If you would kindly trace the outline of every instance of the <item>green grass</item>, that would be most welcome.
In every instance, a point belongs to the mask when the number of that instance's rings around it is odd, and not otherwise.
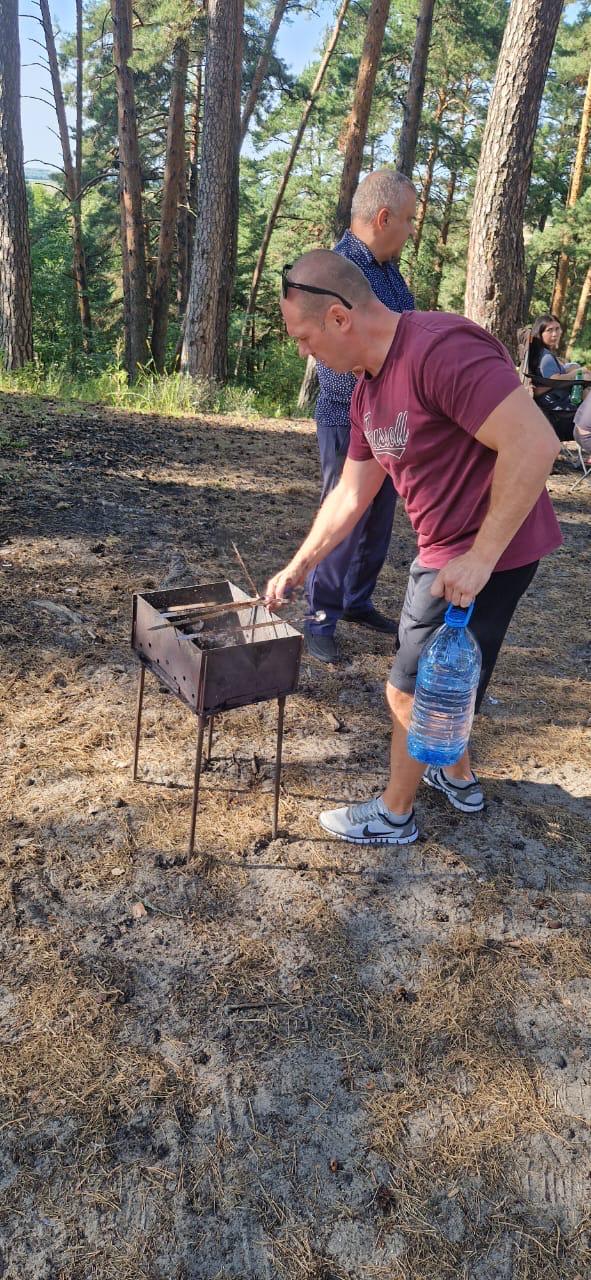
[[[287,417],[302,416],[296,408],[299,389],[305,366],[292,342],[274,340],[265,345],[257,355],[256,366],[246,359],[242,380],[224,385],[193,380],[177,372],[157,376],[151,368],[143,368],[131,387],[116,353],[107,364],[108,357],[97,355],[82,358],[83,362],[75,371],[65,363],[36,359],[23,369],[12,372],[5,371],[0,358],[0,390],[43,396],[69,403],[106,404],[142,413],[178,417],[202,413],[238,414],[246,416]]]
[[[101,403],[148,414],[160,414],[173,417],[182,417],[200,413],[256,414],[265,412],[265,406],[257,404],[256,391],[252,388],[194,381],[178,373],[158,377],[146,370],[141,371],[135,383],[129,386],[124,370],[114,367],[91,372],[87,375],[72,373],[58,365],[43,366],[35,363],[10,373],[0,368],[0,390],[34,394],[73,403]]]

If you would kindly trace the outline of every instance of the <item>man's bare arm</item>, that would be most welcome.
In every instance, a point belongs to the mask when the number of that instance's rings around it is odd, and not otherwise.
[[[494,410],[476,434],[476,440],[497,453],[492,482],[489,510],[470,551],[452,560],[438,574],[431,589],[432,593],[465,608],[484,587],[503,552],[522,524],[540,495],[560,449],[560,443],[548,421],[523,389],[518,387]]]
[[[377,494],[385,478],[383,468],[373,459],[364,462],[354,461],[347,458],[340,481],[327,497],[322,505],[306,538],[287,566],[270,580],[267,586],[267,600],[270,607],[282,602],[291,589],[301,584],[309,571],[328,555],[349,533]]]

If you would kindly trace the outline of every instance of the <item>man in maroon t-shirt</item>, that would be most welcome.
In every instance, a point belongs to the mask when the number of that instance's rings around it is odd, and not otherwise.
[[[386,470],[403,500],[418,541],[418,556],[412,565],[399,628],[398,647],[386,690],[393,723],[390,778],[382,797],[320,814],[320,822],[331,834],[354,843],[407,844],[418,837],[413,805],[421,777],[464,813],[480,811],[485,801],[467,752],[456,765],[427,769],[407,754],[407,739],[420,649],[442,622],[447,602],[465,608],[475,600],[470,627],[481,647],[483,663],[476,705],[480,705],[514,609],[533,578],[540,558],[559,546],[562,538],[544,485],[560,446],[550,425],[521,386],[503,344],[465,318],[438,313],[392,313],[378,301],[355,265],[330,251],[317,250],[303,256],[282,278],[282,311],[289,334],[297,340],[300,356],[313,355],[338,372],[352,370],[360,374],[352,399],[350,448],[341,481],[324,502],[307,537],[288,565],[267,584],[269,605],[279,604],[348,533],[378,491]]]

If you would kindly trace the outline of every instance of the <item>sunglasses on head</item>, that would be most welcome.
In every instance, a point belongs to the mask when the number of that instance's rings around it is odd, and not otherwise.
[[[281,273],[282,297],[287,299],[288,289],[290,288],[313,294],[329,296],[337,298],[347,309],[352,310],[354,306],[340,294],[333,290],[330,290],[307,284],[295,282],[289,279],[288,273],[292,268],[293,264],[285,264]]]

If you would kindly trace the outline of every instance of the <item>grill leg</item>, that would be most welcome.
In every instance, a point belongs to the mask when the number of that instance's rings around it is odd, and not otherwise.
[[[214,716],[211,716],[209,720],[209,729],[205,757],[205,763],[209,765],[211,758],[214,723]]]
[[[141,720],[143,700],[145,675],[145,669],[142,664],[140,668],[137,700],[136,719],[133,768],[133,780],[136,781],[137,777],[139,750]]]
[[[275,779],[272,834],[273,839],[277,838],[278,824],[279,799],[281,776],[283,731],[284,714],[285,704],[285,696],[278,698],[278,715],[277,738],[275,769]]]
[[[188,852],[191,857],[193,853],[197,812],[199,795],[199,791],[204,733],[206,722],[205,717],[199,716],[198,721],[198,726],[195,767],[193,797]]]

